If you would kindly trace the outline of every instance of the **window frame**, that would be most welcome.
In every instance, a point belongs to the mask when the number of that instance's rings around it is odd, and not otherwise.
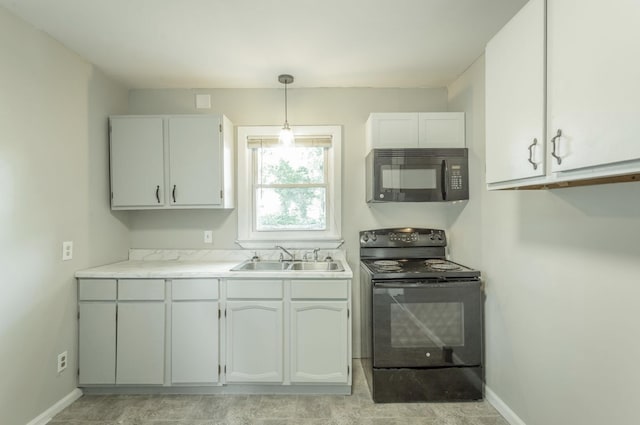
[[[255,172],[252,149],[248,145],[249,138],[264,137],[278,138],[281,126],[238,126],[237,130],[238,164],[237,175],[238,203],[237,207],[238,223],[238,238],[237,243],[244,248],[271,248],[278,243],[286,243],[288,247],[297,248],[317,247],[330,249],[338,247],[342,243],[341,228],[341,150],[342,126],[292,126],[295,135],[300,137],[331,136],[331,146],[326,148],[327,204],[326,218],[327,224],[326,230],[272,230],[258,231],[254,229],[255,217],[255,199],[253,187]]]

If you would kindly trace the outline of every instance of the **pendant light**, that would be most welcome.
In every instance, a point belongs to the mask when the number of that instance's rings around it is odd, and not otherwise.
[[[287,85],[294,81],[294,77],[290,75],[286,74],[278,75],[278,81],[285,85],[285,119],[284,124],[280,132],[279,137],[279,142],[286,146],[293,144],[294,140],[294,136],[293,132],[289,126],[287,115]]]

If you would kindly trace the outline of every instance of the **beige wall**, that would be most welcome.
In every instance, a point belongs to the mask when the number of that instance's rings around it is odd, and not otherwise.
[[[527,425],[605,424],[628,425],[639,423],[636,404],[640,392],[637,385],[640,380],[640,340],[637,336],[640,319],[640,183],[628,183],[544,191],[486,191],[484,177],[484,61],[482,57],[449,88],[449,107],[467,111],[467,133],[473,161],[475,186],[470,203],[451,227],[453,256],[464,263],[478,264],[486,281],[486,345],[487,385]]]
[[[24,425],[76,388],[77,349],[76,284],[72,274],[80,268],[124,258],[129,244],[127,226],[104,209],[108,188],[103,177],[107,171],[108,158],[104,129],[107,113],[126,112],[126,91],[108,80],[83,60],[46,36],[0,8],[0,177],[0,254],[3,266],[2,293],[0,301],[0,422],[4,425]],[[64,240],[74,241],[74,257],[72,261],[61,262],[61,245]],[[67,370],[58,376],[56,369],[56,354],[68,350],[69,362]]]

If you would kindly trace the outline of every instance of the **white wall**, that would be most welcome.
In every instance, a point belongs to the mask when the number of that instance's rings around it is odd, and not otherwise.
[[[359,231],[373,228],[399,226],[424,226],[441,227],[446,225],[450,216],[459,214],[464,205],[412,204],[377,204],[370,207],[366,204],[364,190],[365,124],[370,112],[421,111],[447,111],[447,89],[297,89],[291,86],[288,90],[289,122],[293,125],[343,125],[342,198],[343,236],[350,266],[354,271],[354,294],[358,294]],[[284,119],[284,104],[283,89],[227,89],[177,90],[131,90],[129,97],[129,114],[176,113],[203,113],[195,109],[194,95],[198,93],[211,94],[212,110],[225,113],[236,126],[259,125],[281,125]],[[202,229],[214,229],[214,248],[233,249],[239,248],[234,242],[237,238],[237,216],[235,211],[138,211],[131,213],[131,238],[133,248],[212,248],[202,243]],[[354,325],[354,355],[359,356],[358,302],[355,298]]]
[[[0,255],[3,271],[0,312],[0,422],[4,425],[24,425],[76,388],[76,322],[76,284],[72,274],[78,269],[126,257],[129,242],[127,225],[104,209],[108,188],[103,177],[107,171],[105,124],[107,113],[126,112],[126,91],[109,81],[78,56],[0,7],[0,181]],[[61,244],[65,239],[74,241],[74,260],[61,262]],[[56,356],[65,349],[69,352],[68,369],[58,376],[56,369]]]
[[[486,282],[486,347],[487,385],[527,425],[605,424],[628,425],[639,423],[636,402],[640,396],[640,365],[640,339],[637,334],[640,316],[640,183],[628,183],[544,191],[509,191],[489,192],[484,189],[484,59],[481,58],[449,88],[450,109],[467,111],[467,136],[471,151],[474,182],[469,205],[451,225],[453,256],[464,263],[479,264]]]

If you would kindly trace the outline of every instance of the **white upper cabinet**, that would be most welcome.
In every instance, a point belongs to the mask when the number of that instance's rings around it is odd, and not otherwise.
[[[235,203],[233,189],[234,158],[233,153],[233,125],[224,115],[176,115],[172,116],[110,116],[111,174],[112,209],[191,208],[233,208]]]
[[[418,147],[439,148],[463,148],[466,146],[465,139],[465,116],[463,112],[438,112],[434,113],[418,113]]]
[[[556,139],[556,158],[550,159],[553,171],[563,171],[640,159],[640,144],[637,139],[640,132],[637,101],[640,94],[640,2],[627,0],[609,2],[566,0],[549,0],[548,5],[548,42],[547,51],[548,75],[548,138],[554,137],[560,129],[562,135]]]
[[[112,208],[159,207],[164,206],[164,130],[162,117],[111,117],[110,122],[110,152]]]
[[[486,50],[486,171],[488,189],[523,187],[553,187],[633,180],[640,171],[640,144],[636,140],[640,127],[634,102],[640,94],[640,39],[640,8],[636,2],[624,1],[614,3],[568,0],[530,0],[522,9],[489,43]]]
[[[220,127],[221,129],[221,116],[178,116],[168,117],[169,142],[170,205],[219,205],[221,201],[221,185],[222,145]]]
[[[544,27],[545,13],[543,0],[530,0],[512,20],[491,40],[486,49],[486,175],[487,183],[495,183],[545,175],[544,92],[545,88],[544,49],[545,40]]]
[[[464,113],[456,112],[416,113],[371,113],[366,125],[366,139],[367,151],[377,148],[465,148],[465,132]]]

